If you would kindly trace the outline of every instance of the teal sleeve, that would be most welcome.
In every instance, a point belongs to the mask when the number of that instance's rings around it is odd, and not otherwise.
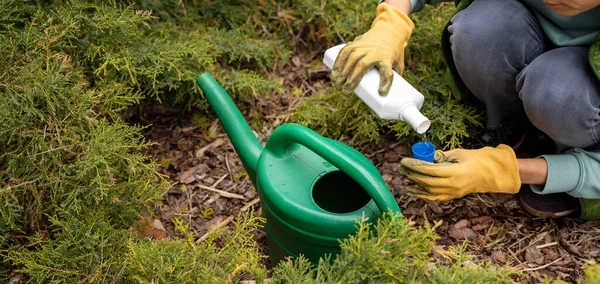
[[[547,194],[563,192],[567,193],[575,197],[590,199],[600,199],[600,151],[587,151],[577,148],[567,153],[559,155],[547,155],[541,156],[547,161],[548,169],[547,181],[545,185],[531,185],[532,190],[539,194]]]

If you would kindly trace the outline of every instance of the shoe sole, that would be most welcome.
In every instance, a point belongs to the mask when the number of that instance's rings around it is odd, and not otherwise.
[[[574,209],[566,210],[559,212],[552,212],[540,211],[533,208],[523,201],[522,196],[519,196],[519,202],[524,209],[530,214],[540,218],[552,218],[552,219],[564,217],[568,216],[577,212],[578,210],[579,209]]]

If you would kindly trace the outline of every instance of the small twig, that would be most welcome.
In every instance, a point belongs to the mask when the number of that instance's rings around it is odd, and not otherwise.
[[[515,254],[510,248],[507,248],[507,250],[512,256],[519,264],[523,264]]]
[[[474,196],[476,196],[476,198],[477,198],[483,203],[487,205],[489,207],[493,207],[493,204],[492,203],[485,200],[482,199],[484,198],[480,197],[482,196],[478,194]]]
[[[252,206],[260,201],[260,197],[259,199],[258,197],[254,199],[245,205],[240,209],[240,212],[244,212],[245,211]]]
[[[255,284],[257,283],[256,280],[243,280],[239,283],[244,284]],[[265,280],[264,278],[264,283],[271,283],[272,281],[272,279],[270,278],[266,278]]]
[[[521,272],[532,271],[540,270],[548,267],[554,264],[559,261],[567,255],[564,255],[559,258],[549,263],[538,267],[530,268],[525,269],[521,270]]]
[[[68,148],[74,146],[74,144],[70,144],[72,145],[66,145],[51,149],[28,156],[29,157],[34,157],[45,154],[51,152]]]
[[[168,192],[170,190],[180,183],[179,181],[176,181],[172,183],[170,187],[165,190],[162,194],[162,196],[166,195]]]
[[[215,187],[226,178],[228,174],[226,174],[224,175],[215,182],[211,187],[215,188],[213,187]]]
[[[561,237],[559,240],[559,241],[563,248],[571,254],[580,257],[584,257],[580,251],[579,252],[578,248],[572,245],[565,239]]]
[[[55,129],[56,129],[57,139],[60,145],[63,146],[62,139],[61,141],[60,131],[58,127],[58,124],[54,123]],[[52,122],[54,122],[53,120]]]
[[[187,198],[188,208],[189,212],[193,211],[192,210],[192,198],[189,193],[191,191],[185,190],[185,194]],[[192,220],[192,214],[188,214],[188,223],[191,224]]]
[[[228,160],[228,156],[229,155],[225,154],[225,162],[228,174],[232,177],[232,182],[233,180],[233,174],[232,176],[231,171]]]
[[[198,184],[197,186],[200,188],[218,193],[219,194],[224,197],[230,198],[241,199],[245,199],[247,198],[241,195],[237,194],[236,194],[221,190],[211,187]]]
[[[120,278],[121,275],[124,271],[126,267],[127,261],[126,259],[124,262],[123,260],[123,266],[122,264],[121,268],[116,276],[112,279],[111,284],[117,283],[116,279]]]
[[[197,150],[195,153],[196,158],[200,158],[200,157],[204,156],[205,151],[213,147],[217,147],[223,144],[223,139],[219,138],[217,139],[205,146]]]
[[[528,248],[538,242],[544,239],[544,238],[548,233],[549,232],[544,232],[536,239],[535,239],[529,243],[530,244],[526,246],[517,251],[516,254],[518,255],[527,250],[527,248]]]
[[[595,260],[591,259],[588,259],[581,257],[575,255],[575,256],[572,257],[577,260],[578,260],[587,264],[592,264],[596,263]]]
[[[491,225],[490,226],[486,232],[485,236],[485,240],[491,239],[490,238],[493,228],[495,227],[495,222],[492,221]]]
[[[205,234],[196,241],[196,243],[202,242],[203,241],[208,237],[211,232],[219,228],[221,228],[229,224],[234,218],[234,216],[232,215],[223,220],[222,222],[215,226]]]
[[[518,245],[522,243],[525,239],[527,239],[531,237],[531,235],[527,235],[517,240],[511,245],[507,248],[513,248],[513,247]]]
[[[208,237],[211,232],[219,228],[223,227],[227,225],[234,220],[235,216],[231,215],[214,227],[212,229],[197,240],[196,239],[196,243],[202,242],[203,241]],[[253,205],[259,202],[259,198],[256,198],[241,208],[239,213],[238,214],[245,211],[251,207]]]
[[[557,242],[552,242],[545,244],[536,246],[537,249],[541,249],[554,246],[560,244]]]
[[[40,178],[36,178],[36,179],[30,181],[26,181],[16,185],[12,186],[10,186],[10,185],[5,188],[6,190],[10,190],[23,186],[33,183],[34,183],[41,179]]]

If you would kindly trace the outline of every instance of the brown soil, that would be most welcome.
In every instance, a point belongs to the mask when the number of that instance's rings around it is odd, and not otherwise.
[[[417,226],[442,220],[443,224],[435,230],[439,235],[438,245],[442,248],[467,243],[467,251],[475,257],[474,261],[492,261],[497,264],[509,264],[524,273],[514,281],[522,283],[538,283],[546,276],[557,277],[567,282],[574,282],[582,279],[584,265],[592,261],[600,262],[600,221],[580,222],[570,219],[549,220],[536,218],[523,211],[515,196],[499,194],[478,194],[448,202],[427,202],[404,194],[404,187],[411,182],[399,176],[395,169],[401,156],[407,156],[407,143],[394,140],[390,134],[377,145],[369,144],[354,146],[377,166],[394,195],[406,218]],[[200,238],[214,226],[226,225],[242,210],[252,206],[257,209],[260,205],[256,192],[229,140],[212,112],[203,113],[212,123],[209,128],[192,124],[192,114],[166,108],[157,104],[150,104],[136,116],[144,124],[152,125],[146,131],[147,138],[156,143],[148,153],[161,163],[159,171],[167,175],[173,186],[165,195],[164,199],[155,212],[167,232],[167,237],[178,238],[171,220],[175,215],[184,219],[189,225],[190,230]],[[264,119],[264,129],[254,129],[264,143],[274,128],[288,121],[291,108],[299,101],[287,94],[266,94],[241,107],[244,116]],[[306,70],[307,63],[318,58],[315,53],[293,59],[294,64],[277,74],[286,80],[286,87],[301,87],[307,97],[329,83],[326,70],[322,66]],[[267,253],[264,234],[257,231],[257,239],[263,253]],[[201,212],[210,212],[214,212],[210,218],[200,218]],[[444,260],[434,255],[440,261]]]

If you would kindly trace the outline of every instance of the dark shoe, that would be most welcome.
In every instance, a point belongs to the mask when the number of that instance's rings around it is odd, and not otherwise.
[[[527,134],[523,142],[520,146],[515,152],[517,158],[535,158],[541,155],[550,154],[559,154],[558,149],[554,141],[545,134],[536,128],[534,126]]]
[[[501,144],[509,145],[515,152],[517,158],[530,158],[537,157],[544,154],[554,154],[558,153],[555,142],[544,133],[531,124],[527,117],[523,114],[519,113],[513,115],[506,120],[497,128],[493,130],[485,129],[476,134],[472,137],[466,138],[463,144],[463,148],[468,149],[478,149],[487,146],[495,147]]]
[[[527,135],[534,127],[529,120],[524,111],[520,110],[504,118],[500,125],[493,129],[484,129],[464,141],[462,146],[466,149],[477,149],[488,146],[492,147],[496,147],[500,144],[504,144],[509,146],[516,151],[523,143]]]
[[[542,218],[578,217],[581,215],[581,207],[579,199],[571,196],[565,193],[550,194],[544,195],[538,194],[532,191],[528,185],[523,185],[519,193],[519,200],[523,208],[529,213],[535,216]]]
[[[509,145],[513,150],[517,150],[523,143],[526,137],[528,128],[524,127],[507,127],[501,126],[493,130],[484,129],[473,136],[466,139],[463,143],[463,148],[468,149],[478,149],[487,146],[495,147],[501,144]]]

